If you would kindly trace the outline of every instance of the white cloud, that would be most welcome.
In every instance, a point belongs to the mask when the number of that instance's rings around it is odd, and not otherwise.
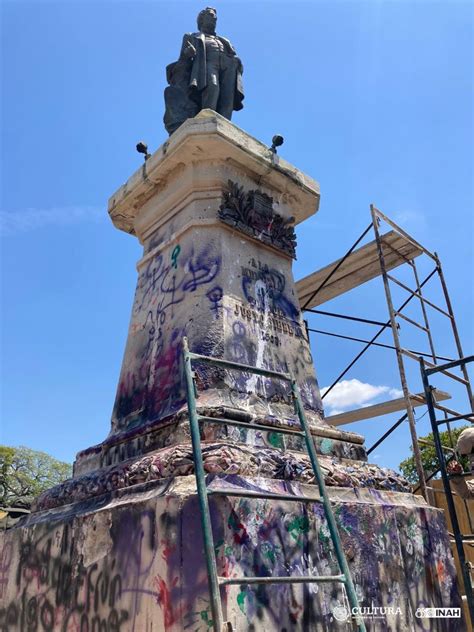
[[[401,397],[403,393],[400,389],[393,388],[388,386],[381,386],[364,383],[357,379],[351,379],[349,380],[343,380],[336,385],[323,400],[324,405],[328,414],[333,415],[349,410],[374,404],[377,400],[383,396],[383,399],[393,399]],[[321,388],[321,394],[324,395],[328,387]]]
[[[0,233],[4,235],[9,235],[33,230],[47,226],[70,225],[84,222],[99,221],[107,217],[107,213],[105,209],[100,207],[80,206],[78,207],[64,207],[45,209],[40,209],[30,208],[18,211],[0,211]]]

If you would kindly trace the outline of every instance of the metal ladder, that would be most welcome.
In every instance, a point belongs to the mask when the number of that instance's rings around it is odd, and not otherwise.
[[[214,632],[231,632],[232,628],[230,622],[224,622],[220,590],[222,586],[235,585],[310,583],[338,582],[345,586],[351,611],[359,606],[355,588],[344,552],[317,455],[296,382],[290,375],[189,352],[187,337],[183,337],[183,351],[187,398],[196,479],[209,584],[213,626]],[[192,361],[281,380],[290,384],[292,397],[302,430],[296,430],[271,426],[271,431],[283,434],[298,435],[304,437],[307,451],[318,486],[320,496],[318,500],[299,495],[229,489],[212,490],[207,486],[203,460],[200,436],[200,422],[218,423],[265,431],[270,430],[266,425],[198,415],[196,401],[198,392],[192,365]],[[340,575],[314,576],[246,577],[248,576],[228,578],[218,576],[214,542],[209,507],[209,495],[215,495],[312,503],[321,502],[323,506],[340,571]],[[361,616],[357,614],[351,618],[357,632],[366,632],[366,627]]]
[[[436,451],[441,473],[448,511],[452,526],[464,587],[467,604],[472,624],[474,625],[474,592],[470,566],[465,554],[464,547],[465,539],[461,531],[457,515],[456,507],[450,483],[451,479],[457,476],[448,474],[447,468],[440,436],[440,426],[445,424],[449,427],[449,423],[464,420],[474,423],[474,411],[466,414],[459,414],[455,411],[450,411],[453,416],[447,417],[445,408],[437,405],[433,395],[434,388],[430,383],[429,377],[439,372],[456,380],[457,375],[448,373],[448,369],[459,367],[463,369],[463,373],[467,376],[466,364],[474,362],[474,356],[468,356],[452,362],[436,366],[426,362],[422,357],[419,358],[421,375],[423,383]],[[437,420],[436,409],[442,408],[446,418]],[[468,393],[471,404],[472,398],[472,392],[469,387]]]

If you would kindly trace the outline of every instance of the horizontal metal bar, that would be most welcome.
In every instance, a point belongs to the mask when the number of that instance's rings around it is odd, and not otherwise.
[[[285,500],[297,502],[312,503],[322,503],[323,501],[319,498],[310,498],[301,495],[283,494],[268,492],[257,492],[250,490],[235,490],[227,488],[228,489],[212,489],[208,488],[207,493],[210,495],[221,495],[237,497],[262,499]]]
[[[426,374],[428,375],[439,372],[450,378],[455,380],[465,385],[469,385],[469,381],[455,374],[445,370],[443,367],[458,366],[460,361],[451,362],[443,365],[436,365],[429,361],[425,359],[425,364],[433,369],[425,369]],[[409,357],[419,362],[420,358],[410,351],[406,349],[401,348],[400,352]],[[474,356],[472,356],[473,361],[474,360]]]
[[[312,313],[317,314],[325,315],[337,318],[360,322],[367,324],[371,324],[381,326],[385,326],[384,322],[358,317],[341,314],[326,311],[312,308],[308,308],[303,311]]]
[[[474,414],[472,413],[467,413],[469,414],[459,415],[453,416],[445,419],[439,420],[437,420],[437,425],[439,426],[445,424],[451,423],[456,421],[463,420],[467,419],[471,421],[471,423],[474,423]]]
[[[387,273],[387,277],[393,282],[420,299],[422,301],[429,305],[447,317],[453,319],[454,317],[446,311],[441,308],[434,303],[429,300],[417,291],[413,290],[409,287],[396,278],[391,275]]]
[[[433,365],[430,363],[426,364],[430,364],[430,368],[425,370],[426,375],[431,375],[438,372],[442,372],[447,369],[454,368],[458,366],[463,366],[468,363],[474,362],[474,355],[468,356],[452,362],[442,365]]]
[[[191,352],[186,352],[186,354],[191,360],[195,360],[207,364],[219,366],[230,369],[237,370],[241,372],[248,372],[267,377],[272,377],[290,382],[292,378],[289,375],[282,373],[248,365],[237,363],[213,357],[205,356]]]
[[[435,408],[440,410],[445,413],[451,415],[456,415],[460,414],[459,412],[449,408],[441,404],[438,401],[434,400],[433,404]],[[433,389],[434,391],[437,389]]]
[[[397,350],[397,347],[388,344],[373,342],[355,337],[338,334],[321,330],[310,328],[308,326],[308,331],[320,334],[363,343],[369,343],[369,341],[372,346],[376,346],[381,348],[385,348],[393,350]],[[416,351],[410,351],[413,355],[414,359],[419,360],[419,356],[429,357],[431,358],[433,357],[431,353],[420,352]],[[451,360],[442,356],[436,356],[437,359],[449,361]]]
[[[443,370],[441,370],[438,372],[448,377],[465,385],[469,385],[469,381],[449,371]]]
[[[219,585],[259,584],[281,584],[300,583],[329,583],[333,582],[342,583],[346,583],[346,578],[342,575],[336,575],[332,576],[299,576],[277,577],[240,577],[230,578],[218,577]]]
[[[419,323],[408,317],[399,311],[394,311],[395,316],[398,316],[413,325],[425,332],[427,333],[429,329],[425,327],[419,324]]]
[[[373,342],[383,333],[386,328],[390,326],[391,322],[390,319],[373,337],[371,340],[355,357],[338,376],[325,391],[321,398],[324,399],[335,387],[339,382],[348,372],[370,347]],[[436,266],[424,279],[420,284],[420,288],[423,288],[436,273],[438,269]],[[409,296],[403,303],[399,309],[400,310],[410,303],[413,297]],[[418,357],[416,361],[419,361]]]
[[[304,432],[300,430],[295,430],[284,428],[277,426],[267,425],[233,420],[225,418],[211,417],[200,415],[198,415],[198,421],[205,421],[213,423],[219,423],[252,429],[260,430],[270,432],[278,432],[276,433],[295,435],[304,436]]]
[[[437,262],[437,257],[432,253],[415,240],[407,233],[400,227],[391,220],[383,213],[375,207],[372,207],[376,215],[390,226],[397,232],[401,235],[414,246],[419,249],[430,257]]]

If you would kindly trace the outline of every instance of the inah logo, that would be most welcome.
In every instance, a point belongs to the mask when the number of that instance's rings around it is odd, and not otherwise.
[[[421,607],[416,610],[415,615],[418,618],[461,618],[461,608],[429,608],[431,607],[423,608]]]

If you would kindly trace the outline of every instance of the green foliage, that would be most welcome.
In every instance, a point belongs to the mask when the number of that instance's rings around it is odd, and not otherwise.
[[[24,447],[15,448],[6,446],[0,446],[0,507],[29,507],[34,498],[47,489],[72,476],[72,466],[66,463],[57,460],[47,454]]]
[[[434,445],[434,438],[432,432],[424,437],[419,437],[419,440],[430,442],[430,446],[420,443],[420,449],[423,467],[427,476],[438,469],[439,464]],[[413,484],[418,484],[418,476],[413,455],[400,463],[400,469],[402,473],[409,482]],[[448,430],[440,432],[441,445],[451,448],[451,443]],[[454,446],[455,447],[458,438],[462,431],[469,426],[464,426],[450,430]],[[460,459],[461,463],[466,470],[467,464],[466,459]],[[446,458],[449,457],[449,453],[445,453]],[[411,446],[410,450],[413,454],[413,449]]]

